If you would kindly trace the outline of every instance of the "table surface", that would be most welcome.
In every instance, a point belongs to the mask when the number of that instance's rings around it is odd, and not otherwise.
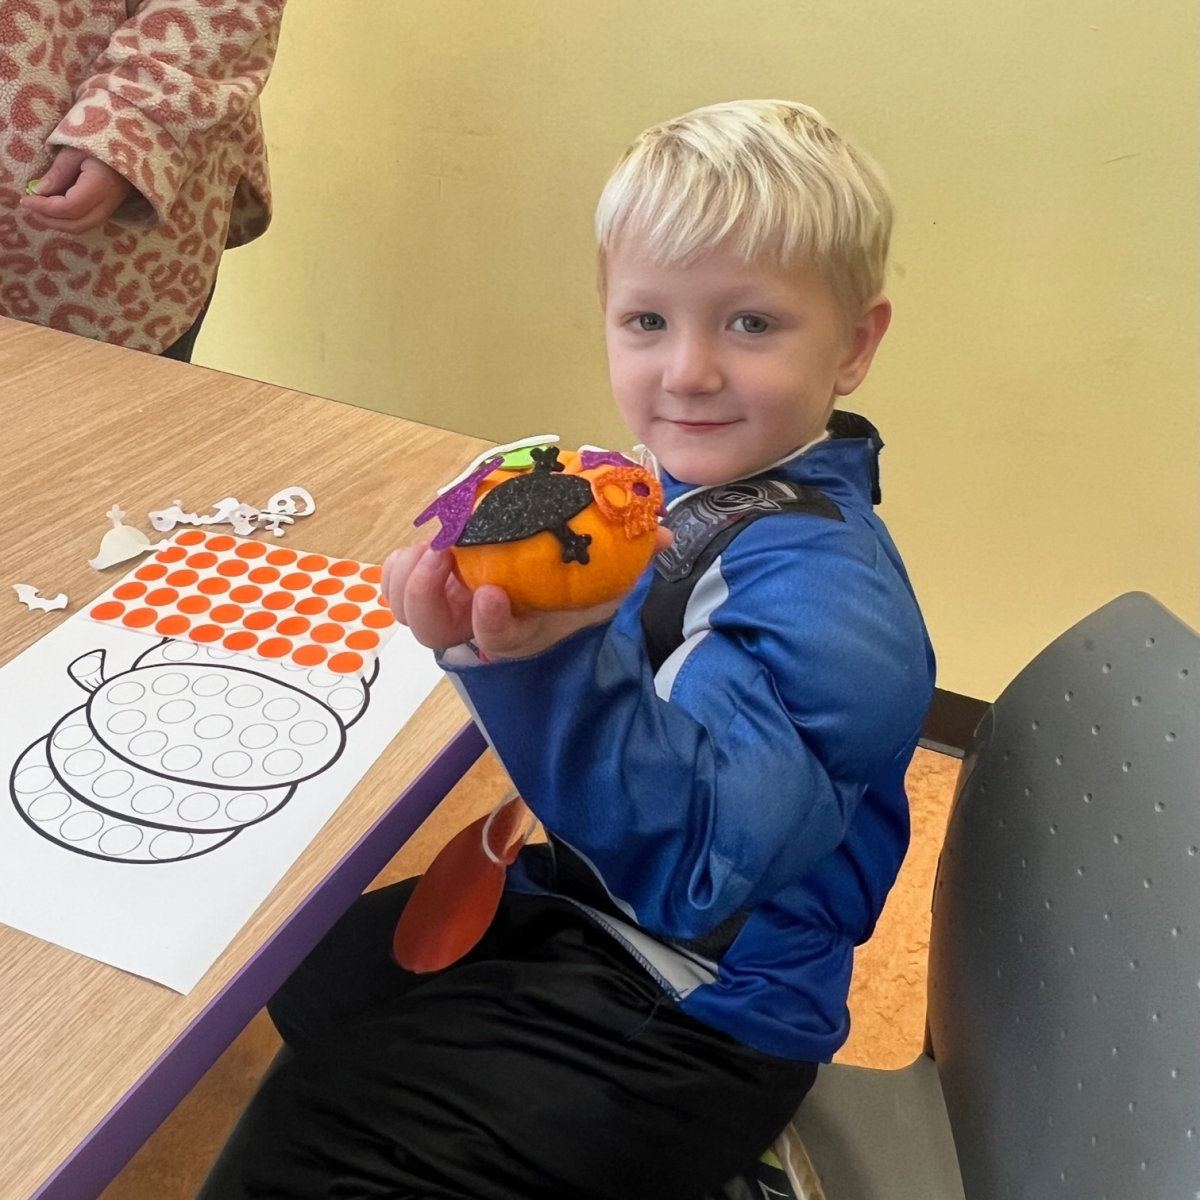
[[[374,563],[417,535],[410,522],[435,491],[487,443],[304,394],[0,319],[0,563],[0,663],[10,660],[136,565],[132,561],[98,572],[87,566],[109,524],[104,514],[115,502],[149,534],[146,513],[181,499],[185,510],[202,512],[227,495],[258,505],[283,486],[304,485],[316,498],[318,510],[289,529],[281,545]],[[198,985],[188,996],[0,925],[0,1121],[6,1151],[0,1158],[0,1197],[27,1197],[63,1162],[389,808],[468,718],[452,689],[444,680],[316,837]],[[65,613],[30,612],[17,602],[11,584],[32,583],[46,596],[65,590],[71,601]]]

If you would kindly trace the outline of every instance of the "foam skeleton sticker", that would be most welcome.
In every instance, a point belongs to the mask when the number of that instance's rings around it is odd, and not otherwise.
[[[16,759],[9,782],[11,801],[30,828],[63,848],[88,857],[133,864],[174,862],[215,851],[249,826],[266,820],[294,798],[300,785],[330,768],[344,752],[348,731],[366,710],[378,665],[368,678],[341,676],[280,663],[247,663],[229,651],[165,638],[142,653],[127,670],[108,673],[104,650],[94,650],[75,659],[66,670],[88,699],[66,713]]]
[[[293,486],[274,493],[262,509],[242,503],[235,497],[227,497],[217,503],[209,515],[184,511],[178,498],[169,507],[149,513],[150,522],[158,532],[170,532],[178,525],[206,526],[228,524],[237,536],[247,536],[259,528],[267,528],[277,537],[283,536],[284,526],[293,524],[296,518],[310,515],[316,511],[316,503],[310,492],[303,487]]]

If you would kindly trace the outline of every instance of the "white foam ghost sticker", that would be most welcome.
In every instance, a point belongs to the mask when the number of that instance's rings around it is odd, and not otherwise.
[[[96,557],[87,561],[94,569],[101,570],[139,556],[149,551],[165,547],[165,542],[152,543],[147,535],[137,528],[123,524],[122,519],[126,514],[115,503],[106,514],[113,527],[104,534]]]

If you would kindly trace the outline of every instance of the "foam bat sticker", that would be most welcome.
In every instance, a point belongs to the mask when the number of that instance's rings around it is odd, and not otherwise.
[[[67,608],[68,598],[65,593],[60,592],[54,597],[49,599],[41,597],[37,587],[26,584],[13,585],[20,603],[25,604],[30,610],[51,611]]]

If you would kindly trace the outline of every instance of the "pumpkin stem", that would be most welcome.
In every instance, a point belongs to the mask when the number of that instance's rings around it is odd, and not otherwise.
[[[566,469],[559,459],[559,450],[555,445],[542,448],[533,448],[530,452],[530,456],[534,464],[534,471],[542,473],[562,472]]]

